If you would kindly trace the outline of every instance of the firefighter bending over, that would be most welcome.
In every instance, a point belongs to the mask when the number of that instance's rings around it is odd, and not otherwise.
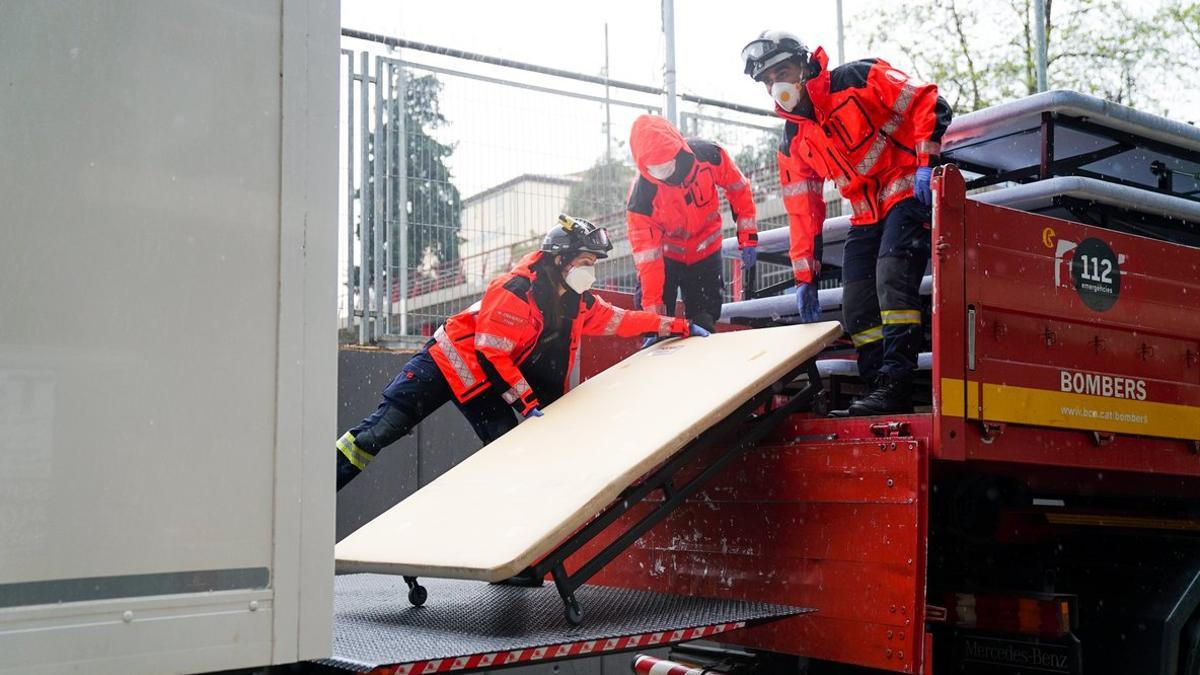
[[[748,181],[722,147],[702,139],[686,139],[666,119],[644,114],[634,121],[629,145],[640,175],[632,183],[627,209],[628,235],[639,279],[638,306],[655,313],[674,315],[677,294],[682,291],[686,318],[711,331],[721,312],[723,281],[721,252],[722,226],[718,188],[722,188],[731,208],[744,267],[753,267],[757,256],[756,208]]]

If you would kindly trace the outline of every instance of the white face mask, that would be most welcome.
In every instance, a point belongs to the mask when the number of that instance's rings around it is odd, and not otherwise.
[[[794,83],[788,82],[774,82],[770,88],[770,92],[773,98],[782,109],[790,112],[795,108],[800,99],[800,94],[798,86]]]
[[[565,277],[565,281],[566,285],[576,292],[581,294],[591,288],[594,284],[596,280],[595,268],[591,265],[577,265],[569,270]]]
[[[661,181],[670,177],[675,173],[676,167],[676,160],[673,159],[668,162],[647,166],[647,172],[654,178]]]

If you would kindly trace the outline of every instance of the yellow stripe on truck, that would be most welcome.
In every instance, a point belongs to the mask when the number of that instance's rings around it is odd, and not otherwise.
[[[941,414],[945,416],[974,418],[978,415],[979,403],[979,382],[968,382],[955,378],[941,378]]]
[[[982,383],[982,419],[989,421],[1181,439],[1200,440],[1200,407],[1089,395],[1023,387]],[[941,412],[942,416],[976,418],[980,400],[980,382],[968,382],[955,378],[941,378]]]
[[[941,408],[940,412],[943,416],[956,417],[964,417],[964,380],[953,378],[942,378],[940,391],[941,395]]]
[[[982,383],[983,419],[992,421],[1182,439],[1200,439],[1200,407],[1079,394],[1023,387]]]
[[[967,410],[966,416],[973,419],[978,418],[980,409],[980,384],[976,381],[968,381],[966,384]]]

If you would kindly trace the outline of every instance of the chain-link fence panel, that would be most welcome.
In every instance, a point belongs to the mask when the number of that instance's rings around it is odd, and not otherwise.
[[[664,97],[658,88],[421,45],[417,48],[371,48],[342,51],[342,292],[339,299],[344,342],[384,342],[407,347],[420,346],[446,318],[479,300],[488,282],[535,249],[560,212],[586,218],[609,230],[615,250],[598,268],[597,289],[633,292],[638,284],[626,234],[625,203],[636,171],[629,155],[628,132],[636,116],[660,112]],[[774,159],[782,124],[771,112],[719,101],[681,96],[679,125],[684,134],[721,143],[751,181],[758,204],[760,229],[786,226]],[[738,299],[741,290],[740,263],[725,261],[725,299]],[[790,277],[786,266],[761,264],[756,271],[760,288]],[[723,204],[724,232],[732,237],[735,223]],[[840,200],[831,198],[834,213]]]

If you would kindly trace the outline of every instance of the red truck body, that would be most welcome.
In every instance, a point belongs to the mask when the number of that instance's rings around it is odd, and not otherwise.
[[[1055,547],[1085,560],[1116,531],[1160,547],[1166,536],[1188,536],[1200,525],[1174,506],[1200,491],[1200,250],[969,200],[959,170],[947,166],[935,180],[931,408],[915,415],[837,420],[798,413],[767,443],[745,453],[716,480],[602,571],[592,583],[681,594],[745,598],[812,607],[817,612],[740,632],[728,640],[742,646],[903,673],[932,673],[934,652],[963,650],[954,593],[984,589],[1001,596],[1079,596],[1056,639],[1105,610],[1088,604],[1096,577],[1089,564],[1053,559]],[[587,344],[584,376],[626,355],[628,346],[598,339]],[[1030,599],[1027,612],[1054,612],[1059,605]],[[1029,562],[1028,567],[1005,560],[1006,550]],[[1195,568],[1189,552],[1179,566]],[[1026,619],[996,625],[1021,627]],[[1111,591],[1098,590],[1101,606]],[[583,554],[605,544],[597,540]]]

